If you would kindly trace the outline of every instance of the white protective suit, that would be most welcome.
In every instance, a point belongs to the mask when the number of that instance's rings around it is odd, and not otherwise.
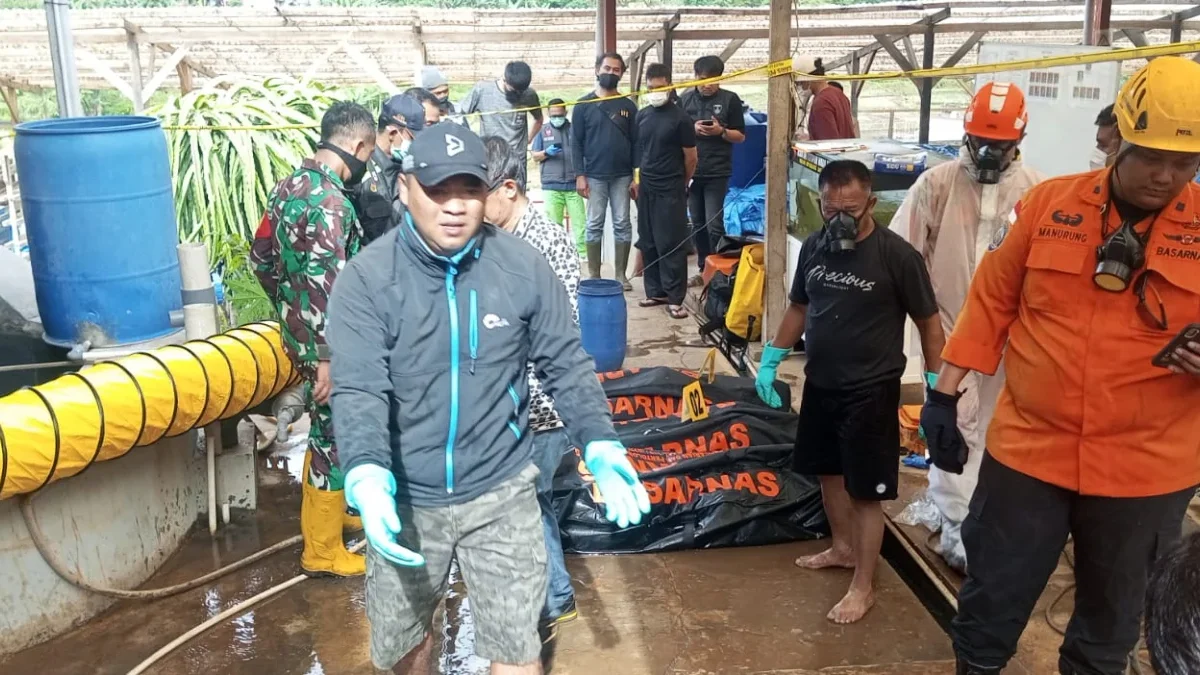
[[[1046,177],[1040,173],[1022,165],[1019,155],[1001,175],[999,183],[986,185],[978,183],[975,164],[964,146],[957,160],[939,165],[923,173],[912,187],[890,223],[890,229],[903,237],[922,254],[929,272],[944,330],[949,335],[964,304],[977,263],[988,249],[997,230],[1006,222],[1015,205],[1028,190]],[[963,474],[957,476],[931,466],[929,473],[929,495],[942,515],[941,554],[952,567],[965,572],[966,560],[960,533],[977,480],[985,444],[985,437],[1005,378],[1002,364],[994,377],[971,372],[963,382],[964,393],[958,404],[958,424],[970,452]]]

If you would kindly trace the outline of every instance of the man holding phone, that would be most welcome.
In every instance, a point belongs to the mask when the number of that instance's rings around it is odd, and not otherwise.
[[[1111,167],[1045,181],[1028,192],[994,238],[975,275],[966,302],[943,352],[943,365],[920,418],[935,466],[952,473],[962,472],[968,449],[956,425],[960,386],[968,372],[994,373],[1003,355],[1008,377],[987,436],[987,450],[962,534],[969,566],[952,631],[960,675],[998,675],[1016,650],[1017,641],[1070,535],[1075,545],[1076,604],[1060,652],[1059,673],[1122,674],[1137,638],[1150,564],[1179,537],[1182,518],[1200,477],[1200,340],[1174,339],[1200,318],[1200,187],[1191,181],[1200,166],[1200,101],[1194,96],[1200,64],[1180,57],[1159,57],[1128,79],[1115,104],[1122,142]],[[1156,356],[1173,341],[1170,360],[1155,366]]]

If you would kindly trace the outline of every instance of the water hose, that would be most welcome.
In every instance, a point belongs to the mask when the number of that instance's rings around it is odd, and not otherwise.
[[[78,575],[68,569],[51,548],[36,518],[33,508],[33,495],[22,495],[19,499],[19,506],[24,521],[36,549],[50,568],[63,580],[82,590],[109,597],[134,600],[155,600],[179,594],[199,587],[274,554],[302,543],[302,536],[299,535],[289,538],[228,565],[190,581],[159,589],[125,590],[98,586],[85,581]]]
[[[300,574],[258,594],[218,614],[186,632],[158,650],[129,671],[126,675],[141,675],[163,658],[182,645],[213,627],[282,592],[310,578],[307,574]],[[349,548],[350,553],[358,553],[367,543],[365,539]]]
[[[0,398],[0,499],[34,492],[51,483],[83,472],[96,462],[119,458],[135,447],[146,446],[234,416],[280,393],[298,378],[283,348],[278,323],[258,323],[236,328],[225,333],[107,361]]]

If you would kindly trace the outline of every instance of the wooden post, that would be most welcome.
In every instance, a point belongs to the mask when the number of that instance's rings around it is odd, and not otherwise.
[[[663,35],[661,52],[660,57],[662,62],[670,72],[673,72],[673,32],[675,27],[678,23],[678,17],[675,17],[674,23],[670,20],[663,23]]]
[[[598,0],[597,7],[596,54],[598,56],[604,53],[616,51],[617,34],[616,21],[616,0]]]
[[[767,168],[766,189],[766,244],[763,339],[765,344],[773,337],[787,307],[788,218],[787,187],[791,155],[790,151],[792,99],[792,79],[789,74],[770,77],[768,88]],[[790,30],[792,5],[790,0],[771,0],[769,23],[769,61],[773,63],[786,61],[790,54]]]
[[[176,64],[176,70],[180,84],[181,93],[186,94],[191,92],[195,88],[191,69],[186,60]]]
[[[920,81],[920,110],[919,143],[929,143],[932,92],[935,82],[933,78],[927,77]],[[922,68],[927,70],[933,68],[934,60],[934,28],[932,24],[926,27],[924,35]]]
[[[10,117],[13,124],[17,124],[21,122],[17,95],[17,91],[14,87],[4,86],[0,91],[9,110]]]
[[[144,108],[144,101],[142,95],[142,86],[143,82],[140,59],[140,53],[137,32],[126,25],[126,43],[130,60],[130,87],[134,113],[140,114]]]
[[[1110,23],[1112,4],[1112,0],[1085,0],[1085,13],[1083,31],[1083,44],[1093,46],[1107,46],[1111,44]]]
[[[851,97],[853,112],[857,121],[858,100],[861,96],[862,90],[866,84],[866,80],[860,80],[851,83]],[[878,48],[867,53],[867,60],[861,69],[861,74],[865,74],[870,73],[876,56],[878,52]],[[855,64],[856,72],[859,72],[857,63],[858,59],[856,54]]]
[[[850,97],[852,117],[857,118],[858,112],[859,92],[858,83],[861,81],[855,80],[850,83],[851,88]],[[856,54],[854,54],[851,61],[850,73],[857,76],[860,72],[860,57]]]
[[[1170,33],[1170,41],[1172,44],[1181,42],[1182,32],[1182,21],[1177,15],[1173,18]]]

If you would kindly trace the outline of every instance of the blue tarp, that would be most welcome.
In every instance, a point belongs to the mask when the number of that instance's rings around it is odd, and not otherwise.
[[[724,221],[726,234],[731,237],[736,237],[754,234],[761,235],[765,234],[765,184],[755,184],[742,189],[732,189],[727,193],[724,203]]]

